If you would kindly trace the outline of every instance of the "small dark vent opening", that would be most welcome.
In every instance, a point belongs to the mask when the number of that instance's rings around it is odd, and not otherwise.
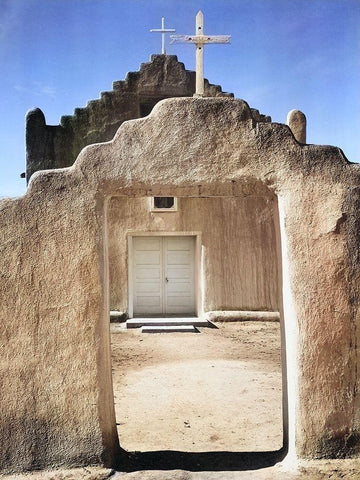
[[[174,197],[154,197],[154,208],[163,209],[169,209],[174,207]]]

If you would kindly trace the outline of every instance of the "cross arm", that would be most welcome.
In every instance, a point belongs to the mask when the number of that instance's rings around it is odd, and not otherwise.
[[[170,42],[171,44],[178,43],[205,44],[210,44],[208,43],[217,44],[226,44],[230,43],[231,36],[227,35],[214,35],[210,36],[204,35],[170,35],[171,40]]]
[[[150,32],[160,32],[162,33],[173,32],[177,31],[174,29],[150,29]]]

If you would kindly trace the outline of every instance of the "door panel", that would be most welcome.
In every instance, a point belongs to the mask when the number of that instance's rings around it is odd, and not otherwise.
[[[160,279],[161,273],[161,272],[160,268],[156,268],[151,266],[146,268],[138,265],[134,273],[135,273],[134,277],[137,279],[156,279],[154,280]]]
[[[159,302],[160,297],[158,296],[142,296],[140,294],[137,298],[137,303],[138,307],[147,308],[154,308],[159,309],[161,308],[160,301]]]
[[[167,278],[179,281],[191,281],[192,274],[192,270],[190,267],[174,266],[168,266],[167,269]]]
[[[134,253],[133,262],[133,275],[134,279],[133,292],[133,302],[134,314],[147,314],[151,315],[162,314],[163,310],[163,286],[162,249],[162,242],[160,237],[133,237],[133,244]]]
[[[154,283],[138,282],[137,288],[137,292],[140,294],[145,293],[153,293],[158,294],[159,292],[159,287],[156,282]]]
[[[168,250],[166,257],[167,261],[167,265],[190,265],[191,263],[190,253],[188,252],[176,251],[169,252]]]
[[[137,265],[159,265],[161,264],[160,257],[160,252],[152,251],[147,250],[149,251],[138,251],[135,255],[135,260]]]
[[[165,309],[166,314],[194,314],[195,310],[194,279],[194,237],[187,237],[164,237],[165,247],[165,263],[164,267],[165,273],[165,293],[164,295]]]
[[[135,237],[134,240],[136,243],[138,249],[144,251],[144,250],[159,251],[161,242],[161,237]]]
[[[184,283],[177,282],[177,283],[172,282],[168,282],[167,288],[168,294],[173,294],[180,293],[187,294],[191,294],[192,288],[192,287],[188,282]]]

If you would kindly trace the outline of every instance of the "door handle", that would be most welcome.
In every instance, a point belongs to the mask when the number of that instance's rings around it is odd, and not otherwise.
[[[169,280],[166,276],[165,278],[165,279],[168,284]]]

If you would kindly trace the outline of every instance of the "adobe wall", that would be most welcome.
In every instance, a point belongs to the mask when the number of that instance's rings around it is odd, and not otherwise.
[[[71,166],[82,149],[87,145],[111,140],[119,127],[125,121],[145,116],[149,114],[152,108],[158,101],[166,98],[192,96],[195,91],[195,72],[186,70],[183,63],[179,62],[176,56],[162,55],[152,55],[150,62],[141,64],[139,72],[129,72],[124,81],[113,81],[113,90],[101,93],[100,99],[89,101],[85,108],[76,108],[73,116],[62,116],[59,125],[47,125],[44,113],[38,108],[30,110],[26,116],[26,178],[28,182],[34,171]],[[233,96],[222,91],[220,86],[210,84],[205,78],[205,94],[212,97],[223,96]]]
[[[25,197],[0,201],[0,303],[2,327],[0,331],[1,359],[1,390],[0,467],[4,472],[56,465],[84,465],[88,462],[121,465],[113,405],[109,343],[106,199],[118,195],[141,197],[149,195],[201,196],[262,195],[270,189],[278,196],[283,254],[284,330],[286,343],[289,419],[289,449],[304,458],[356,455],[359,451],[359,313],[360,291],[359,244],[360,228],[360,166],[348,163],[338,148],[298,144],[286,125],[256,122],[246,102],[231,99],[181,98],[160,102],[149,117],[124,123],[110,143],[89,146],[82,151],[73,167],[34,174]]]
[[[279,311],[276,239],[274,220],[274,208],[278,208],[274,197],[268,193],[267,197],[189,198],[179,198],[177,212],[150,212],[149,198],[137,198],[115,197],[110,200],[108,209],[109,229],[110,310],[128,311],[128,267],[127,232],[133,232],[177,232],[201,232],[201,241],[204,248],[202,263],[202,305],[205,312],[215,310],[246,310]]]

